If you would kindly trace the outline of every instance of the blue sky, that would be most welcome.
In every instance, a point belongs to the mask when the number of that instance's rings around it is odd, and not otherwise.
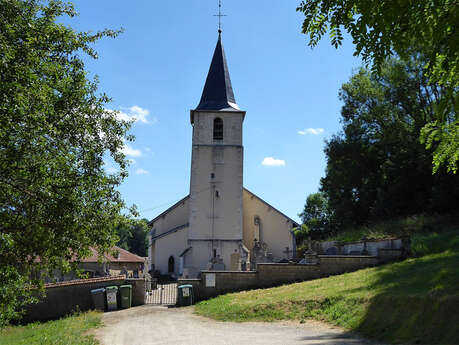
[[[265,0],[261,1],[227,0],[223,2],[223,12],[229,16],[223,18],[223,41],[237,103],[247,113],[244,124],[244,186],[289,216],[297,220],[308,194],[316,192],[325,169],[324,140],[340,130],[339,115],[341,104],[338,98],[339,88],[361,64],[361,59],[352,56],[353,46],[348,38],[338,50],[330,46],[328,37],[312,50],[307,45],[307,37],[300,33],[303,16],[295,11],[300,0]],[[126,152],[134,161],[129,170],[130,175],[119,189],[128,204],[136,204],[143,217],[150,219],[186,195],[189,190],[192,128],[189,120],[189,110],[195,108],[199,102],[217,39],[217,0],[158,1],[74,0],[74,4],[80,16],[64,22],[79,30],[96,31],[106,28],[116,29],[123,27],[125,32],[115,39],[105,38],[94,45],[99,54],[99,60],[87,60],[86,68],[100,79],[100,89],[114,99],[108,108],[122,111],[127,116],[136,116],[138,120],[133,126],[131,132],[137,139],[126,148]]]

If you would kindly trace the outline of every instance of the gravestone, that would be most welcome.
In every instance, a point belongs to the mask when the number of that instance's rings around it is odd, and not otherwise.
[[[338,255],[338,248],[334,246],[332,247],[327,248],[326,252],[324,253],[327,255]]]
[[[241,258],[239,253],[238,252],[234,252],[236,253],[231,254],[230,259],[231,270],[234,271],[239,271],[240,269],[240,264]]]
[[[303,263],[306,264],[318,264],[319,262],[318,254],[312,248],[312,242],[311,237],[308,237],[308,242],[307,240],[308,245],[308,249],[305,253]]]

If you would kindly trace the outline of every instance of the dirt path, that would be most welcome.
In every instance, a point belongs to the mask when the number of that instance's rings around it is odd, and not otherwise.
[[[220,322],[193,315],[191,308],[169,308],[148,305],[140,307],[103,314],[104,327],[96,330],[95,335],[103,345],[157,345],[161,344],[174,345],[233,345],[237,344],[258,345],[288,345],[292,344],[313,345],[323,344],[328,345],[364,345],[375,344],[345,332],[339,329],[317,322],[307,322],[303,324],[295,323],[261,323],[254,322],[244,323]]]

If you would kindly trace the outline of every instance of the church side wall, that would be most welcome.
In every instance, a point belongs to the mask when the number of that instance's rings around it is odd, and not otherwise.
[[[166,274],[170,273],[168,270],[168,263],[171,256],[174,258],[174,274],[178,277],[179,269],[179,261],[180,263],[179,255],[188,247],[187,243],[188,233],[188,229],[186,228],[158,239],[155,242],[155,270],[160,270],[161,274]]]
[[[163,244],[167,247],[158,248],[158,244],[160,240],[168,237],[172,235],[167,235],[163,238],[153,241],[151,236],[152,232],[156,236],[188,223],[189,209],[189,198],[186,198],[175,207],[155,221],[151,226],[151,232],[148,239],[149,241],[149,246],[148,255],[150,264],[154,265],[155,269],[158,269],[158,265],[161,261],[165,251],[168,251],[168,244]],[[179,232],[187,232],[186,228],[179,230]],[[164,241],[160,243],[168,243],[168,241]],[[184,245],[182,250],[187,249]],[[168,259],[170,255],[166,254]],[[166,267],[166,274],[167,272],[167,265]]]
[[[155,221],[151,226],[151,230],[155,230],[155,235],[157,236],[174,228],[182,225],[188,223],[189,207],[189,198],[187,198],[181,202],[175,207]]]
[[[286,258],[286,248],[288,247],[291,252],[293,249],[293,236],[291,232],[293,224],[290,220],[254,195],[246,190],[243,191],[243,213],[244,245],[251,251],[254,244],[254,235],[257,230],[257,226],[255,224],[254,219],[257,215],[260,220],[260,240],[268,245],[268,252],[273,254],[274,259],[279,259]]]

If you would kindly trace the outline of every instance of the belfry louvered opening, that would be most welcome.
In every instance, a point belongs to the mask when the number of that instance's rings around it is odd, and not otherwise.
[[[217,118],[214,119],[213,130],[213,139],[216,140],[223,140],[223,121],[222,119],[217,117]]]

